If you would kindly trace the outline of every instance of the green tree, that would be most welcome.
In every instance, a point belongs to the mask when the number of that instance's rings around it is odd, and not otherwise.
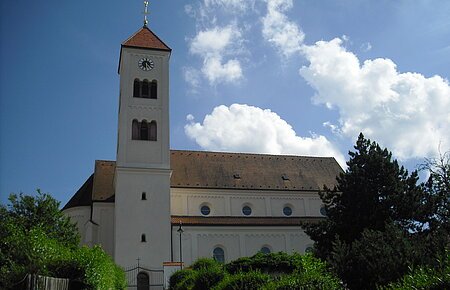
[[[417,185],[418,176],[416,171],[409,175],[407,170],[399,166],[397,161],[392,159],[392,155],[387,149],[383,149],[376,143],[366,139],[360,134],[356,143],[355,152],[349,152],[350,159],[347,163],[348,169],[337,177],[337,185],[334,189],[325,188],[319,193],[327,212],[327,219],[315,224],[306,224],[306,231],[315,242],[315,249],[319,256],[325,258],[330,257],[334,240],[338,237],[342,242],[350,243],[360,238],[362,233],[366,229],[383,231],[387,224],[394,221],[403,228],[415,231],[421,229],[428,215],[424,212],[422,201],[423,192],[421,187]]]
[[[19,289],[20,283],[28,273],[69,279],[77,281],[85,289],[122,289],[126,286],[124,273],[102,249],[97,246],[93,248],[79,247],[79,237],[76,227],[70,221],[59,209],[59,203],[48,194],[43,194],[39,190],[37,196],[32,196],[11,194],[9,198],[9,205],[0,205],[0,289]]]
[[[437,260],[437,266],[435,267],[426,266],[420,267],[414,270],[411,270],[397,282],[389,284],[389,285],[380,289],[387,290],[399,290],[420,289],[437,290],[446,289],[450,289],[450,251],[447,251],[444,255]]]
[[[4,221],[8,221],[24,231],[30,231],[32,228],[39,227],[46,232],[47,237],[55,239],[65,245],[72,247],[78,247],[80,238],[76,226],[59,209],[60,203],[50,195],[37,190],[37,195],[34,196],[21,194],[11,194],[9,197],[9,202],[8,206],[0,205],[0,216]]]
[[[306,232],[315,242],[315,254],[327,260],[348,286],[353,289],[368,289],[375,288],[377,284],[389,282],[403,275],[409,265],[414,262],[406,252],[411,250],[417,255],[424,257],[423,244],[427,229],[427,225],[433,213],[430,204],[430,197],[418,183],[418,175],[416,171],[409,174],[407,170],[396,161],[392,159],[392,155],[386,148],[382,149],[376,142],[372,142],[360,134],[356,143],[354,152],[349,152],[350,159],[347,163],[348,167],[344,173],[337,177],[337,185],[334,189],[325,188],[319,193],[327,211],[327,219],[315,224],[305,224]],[[387,269],[398,269],[390,272],[385,278],[378,275],[376,271],[383,272]],[[399,260],[389,256],[398,252],[405,253]],[[372,251],[365,251],[364,246],[375,245]]]
[[[439,157],[435,158],[426,158],[424,164],[420,165],[420,169],[429,172],[429,179],[425,185],[425,189],[432,198],[433,200],[433,215],[429,223],[430,229],[431,231],[438,230],[444,230],[447,234],[450,233],[450,151],[443,154],[439,154]]]

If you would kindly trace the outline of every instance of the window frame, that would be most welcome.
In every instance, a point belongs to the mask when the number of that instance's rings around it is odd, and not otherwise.
[[[200,207],[200,213],[204,216],[209,216],[211,213],[211,207],[207,204],[202,204]],[[203,211],[204,208],[207,208],[208,212],[205,214]]]
[[[215,246],[212,252],[213,254],[213,259],[218,262],[224,264],[226,259],[225,258],[225,249],[221,246]],[[218,250],[222,251],[220,252],[222,253],[217,253]],[[221,257],[221,259],[219,258],[216,257]]]
[[[264,254],[268,254],[272,253],[272,251],[270,247],[266,245],[262,246],[259,252],[260,252]],[[266,249],[269,251],[264,251],[264,249]]]
[[[282,211],[284,216],[288,217],[292,216],[293,212],[292,206],[290,205],[286,205],[284,206]],[[290,211],[288,215],[286,212],[287,208]]]
[[[243,206],[241,211],[244,216],[251,216],[253,212],[253,211],[251,206],[247,204],[243,205]],[[248,214],[246,213],[246,209],[250,210],[249,211]]]

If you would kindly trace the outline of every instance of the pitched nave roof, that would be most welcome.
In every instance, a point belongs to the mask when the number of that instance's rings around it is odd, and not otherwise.
[[[336,185],[336,178],[342,170],[334,158],[330,157],[313,157],[278,155],[197,151],[171,150],[171,167],[172,171],[171,182],[171,188],[225,189],[230,190],[247,190],[283,192],[305,192],[312,191],[316,192],[326,186],[331,188]],[[90,202],[114,202],[114,185],[115,161],[108,161],[96,160],[94,173],[70,200],[63,209],[84,205]]]

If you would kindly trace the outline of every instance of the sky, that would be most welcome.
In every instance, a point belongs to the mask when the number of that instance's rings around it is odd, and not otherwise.
[[[347,0],[329,1],[283,0],[150,0],[149,26],[172,50],[170,62],[170,126],[171,149],[202,150],[324,156],[334,156],[343,168],[359,132],[392,151],[394,156],[411,171],[426,158],[450,149],[450,1],[443,0],[391,1]],[[121,43],[143,26],[143,1],[134,0],[126,1],[27,1],[0,1],[0,202],[4,203],[11,192],[34,194],[37,189],[50,193],[64,205],[93,172],[95,160],[116,160],[119,78],[117,71]]]

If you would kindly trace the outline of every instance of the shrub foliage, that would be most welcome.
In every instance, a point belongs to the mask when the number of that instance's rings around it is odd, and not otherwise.
[[[76,281],[83,289],[122,289],[126,288],[125,274],[99,246],[93,248],[79,247],[79,237],[75,227],[59,210],[59,203],[49,195],[39,192],[36,196],[10,194],[10,202],[8,206],[0,205],[0,289],[17,289],[27,274],[36,274],[61,278],[68,278],[72,281]]]
[[[343,289],[339,280],[327,269],[327,265],[323,262],[309,254],[305,255],[301,255],[297,253],[291,254],[281,252],[267,254],[259,253],[251,257],[243,257],[222,266],[222,265],[211,259],[200,259],[192,265],[190,269],[186,269],[175,272],[170,279],[170,290],[203,289],[225,290],[240,289],[265,289],[269,290],[280,289]]]

